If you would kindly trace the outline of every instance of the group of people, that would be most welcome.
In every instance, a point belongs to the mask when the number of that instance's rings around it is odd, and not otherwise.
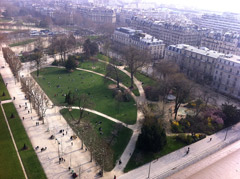
[[[59,165],[61,162],[65,162],[65,159],[62,157],[60,157],[59,160]]]

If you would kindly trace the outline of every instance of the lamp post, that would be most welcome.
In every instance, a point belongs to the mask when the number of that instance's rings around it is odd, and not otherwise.
[[[57,137],[56,139],[58,147],[58,158],[60,158],[60,154],[59,147],[60,144],[58,140],[57,141]]]
[[[151,165],[151,161],[149,165],[148,178],[150,178]]]

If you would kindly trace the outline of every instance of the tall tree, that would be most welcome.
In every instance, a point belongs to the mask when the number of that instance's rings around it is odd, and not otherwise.
[[[133,88],[134,82],[134,75],[137,71],[138,70],[145,65],[150,62],[150,58],[148,52],[143,50],[139,50],[131,46],[126,48],[125,48],[123,52],[124,54],[125,61],[129,69],[131,77],[131,84],[130,88]]]
[[[83,45],[83,50],[86,57],[89,58],[91,56],[95,55],[98,51],[98,46],[96,42],[91,42],[91,41],[90,39],[86,39]]]
[[[229,126],[235,124],[240,121],[239,118],[240,114],[240,110],[235,106],[234,105],[225,103],[225,104],[222,105],[222,111],[224,115],[225,115],[223,119],[224,121],[225,126]]]
[[[165,131],[160,124],[157,119],[156,119],[152,116],[145,116],[145,117],[141,131],[141,133],[139,136],[137,143],[137,147],[142,150],[146,152],[159,152],[166,144],[167,143]]]
[[[115,79],[117,83],[117,88],[120,88],[119,84],[121,79],[120,71],[118,69],[116,64],[115,66],[116,62],[116,59],[112,59],[111,64],[108,64],[106,68],[106,73],[105,77],[109,77]]]
[[[174,78],[174,84],[173,88],[175,96],[176,96],[175,101],[175,105],[174,110],[175,114],[175,118],[176,120],[178,110],[181,104],[185,103],[186,101],[190,96],[193,88],[193,84],[186,78],[184,74],[178,73]]]
[[[73,56],[69,56],[67,61],[66,62],[65,66],[66,70],[71,72],[72,71],[76,69],[78,65],[77,61],[75,60]]]
[[[33,60],[35,63],[35,65],[37,69],[37,76],[39,76],[40,70],[43,63],[43,62],[47,59],[43,58],[44,53],[43,55],[43,43],[41,39],[39,37],[37,41],[36,41],[34,45],[35,47],[34,52],[33,50],[34,54],[32,56]]]
[[[90,98],[89,95],[82,93],[84,94],[78,95],[76,95],[73,97],[75,102],[79,108],[79,118],[77,124],[80,124],[81,120],[89,114],[89,113],[84,110],[87,108],[91,108],[95,105],[94,104]]]

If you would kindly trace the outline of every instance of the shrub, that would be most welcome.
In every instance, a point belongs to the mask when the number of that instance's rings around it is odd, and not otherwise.
[[[194,140],[193,139],[191,135],[182,134],[178,134],[180,135],[176,136],[176,140],[186,143],[188,145],[192,143],[193,143]]]
[[[166,144],[167,142],[165,130],[162,127],[158,122],[157,120],[151,117],[146,117],[143,124],[141,131],[141,133],[139,136],[137,143],[137,148],[146,152],[157,152],[161,150]]]
[[[144,88],[145,94],[147,99],[153,101],[158,101],[159,99],[159,90],[155,87],[148,86]]]
[[[59,64],[59,61],[55,60],[54,60],[51,65],[56,66],[60,65]]]

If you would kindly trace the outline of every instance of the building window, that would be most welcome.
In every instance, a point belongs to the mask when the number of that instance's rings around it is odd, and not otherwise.
[[[230,78],[230,75],[228,75],[228,78]]]
[[[232,68],[231,67],[230,72],[232,72]]]
[[[218,71],[216,71],[216,74],[218,74]]]
[[[239,75],[239,71],[237,71],[237,75]]]
[[[229,88],[225,87],[225,91],[227,91],[227,89]]]

